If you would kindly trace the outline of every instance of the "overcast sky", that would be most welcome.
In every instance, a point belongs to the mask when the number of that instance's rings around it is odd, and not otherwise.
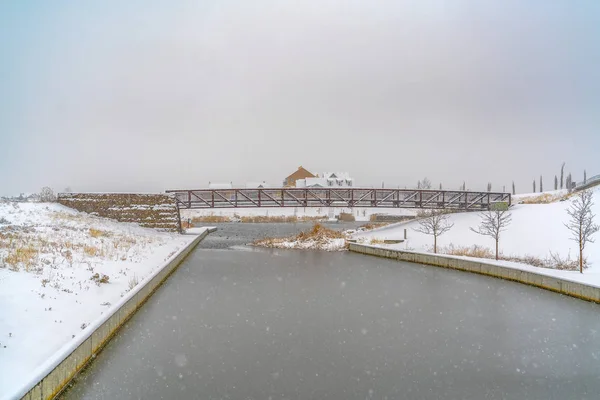
[[[211,182],[265,181],[279,184],[300,165],[312,171],[348,171],[361,186],[411,187],[424,176],[455,189],[465,180],[469,189],[484,189],[489,180],[497,190],[515,180],[518,192],[531,191],[532,180],[543,174],[545,188],[550,188],[563,160],[575,180],[600,173],[600,1],[596,0],[416,0],[180,1],[161,0],[91,1],[0,1],[0,194],[32,192],[47,184],[59,191],[70,185],[76,191],[160,191],[171,188],[206,187]]]

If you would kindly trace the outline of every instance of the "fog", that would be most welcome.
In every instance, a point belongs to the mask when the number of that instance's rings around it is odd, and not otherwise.
[[[515,181],[518,192],[531,191],[532,180],[544,176],[544,188],[549,189],[564,160],[575,181],[600,173],[600,3],[593,1],[424,1],[373,0],[367,1],[138,1],[56,2],[29,1],[0,3],[0,194],[28,193],[48,184],[58,191],[68,186],[77,191],[161,191],[171,188],[205,187],[210,182],[231,182],[242,187],[248,181],[280,182],[300,165],[312,171],[348,171],[359,186],[410,187],[425,176],[447,188],[457,188],[464,180],[471,189],[484,189],[489,181],[497,191]]]

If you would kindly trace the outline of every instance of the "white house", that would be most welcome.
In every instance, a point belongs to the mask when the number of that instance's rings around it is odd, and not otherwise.
[[[354,183],[353,178],[351,178],[349,174],[344,172],[325,172],[316,176],[318,177],[301,179],[296,181],[296,186],[301,188],[306,187],[340,188],[341,187],[353,187]]]

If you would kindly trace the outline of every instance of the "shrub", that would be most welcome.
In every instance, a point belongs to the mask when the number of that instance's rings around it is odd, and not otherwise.
[[[53,190],[49,187],[43,187],[39,195],[39,198],[41,202],[54,202],[56,199],[56,197]]]
[[[100,275],[99,273],[94,273],[90,279],[90,280],[94,281],[99,287],[100,285],[101,284],[105,284],[109,283],[109,276],[104,274]]]

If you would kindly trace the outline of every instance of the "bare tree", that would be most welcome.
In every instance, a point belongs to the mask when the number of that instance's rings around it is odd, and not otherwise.
[[[421,184],[421,188],[424,189],[431,189],[432,187],[431,181],[426,177],[422,180]]]
[[[595,216],[592,211],[593,201],[593,192],[590,190],[584,190],[576,194],[575,198],[567,212],[570,217],[570,221],[565,226],[570,230],[572,235],[571,239],[578,243],[579,249],[579,259],[580,273],[583,273],[583,252],[587,243],[594,243],[591,237],[600,229],[598,225],[594,224],[594,220]]]
[[[533,192],[531,193],[535,193],[536,191],[536,182],[534,178],[533,183]]]
[[[563,189],[564,187],[563,182],[564,184],[564,172],[565,162],[563,162],[561,166],[560,181],[560,189]]]
[[[421,181],[419,180],[417,185],[417,189],[421,189],[422,187]]]
[[[542,175],[540,175],[540,193],[543,193],[543,184]]]
[[[512,181],[512,194],[514,195],[516,194],[516,190],[514,181]]]
[[[555,174],[554,183],[554,190],[558,190],[558,179],[556,175]]]
[[[569,192],[571,191],[572,187],[572,178],[571,173],[569,173],[566,178],[566,185]]]
[[[439,190],[443,190],[442,185],[442,183],[440,183],[439,186]]]
[[[466,183],[464,180],[463,183],[462,190],[465,191],[466,191]]]
[[[49,187],[43,187],[40,192],[39,198],[41,202],[52,202],[56,200],[56,197],[53,190]]]
[[[481,221],[478,229],[470,228],[473,232],[482,235],[492,237],[495,241],[495,257],[498,261],[499,253],[499,243],[500,235],[508,226],[511,222],[511,214],[508,207],[508,204],[504,203],[496,203],[498,204],[493,204],[490,210],[486,211],[481,214]]]
[[[433,235],[434,239],[434,253],[437,253],[437,238],[451,229],[455,225],[449,221],[449,214],[444,210],[427,210],[429,211],[424,211],[418,214],[419,220],[419,227],[413,229],[418,232],[429,235]]]
[[[492,188],[492,183],[490,182],[488,182],[487,187],[487,192],[491,192]]]

